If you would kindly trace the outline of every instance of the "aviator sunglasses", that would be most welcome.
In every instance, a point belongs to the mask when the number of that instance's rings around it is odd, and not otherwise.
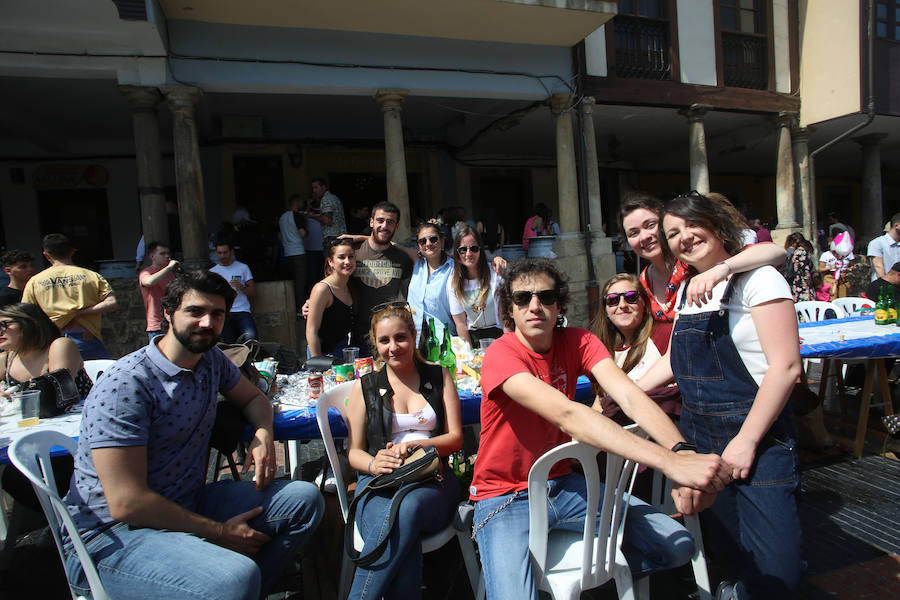
[[[424,246],[428,243],[435,244],[440,240],[439,236],[433,235],[432,236],[422,237],[417,240],[418,245]]]
[[[624,298],[628,304],[636,304],[640,299],[640,292],[632,290],[621,293],[610,293],[605,296],[605,304],[609,307],[614,307],[618,305],[620,301],[620,298]]]
[[[481,250],[479,245],[473,245],[471,246],[461,246],[457,248],[457,252],[459,255],[463,255],[468,252],[471,253],[477,253]]]
[[[537,291],[523,290],[515,291],[511,293],[511,300],[516,306],[523,307],[529,305],[533,296],[537,296],[540,303],[545,306],[553,305],[557,302],[558,296],[557,290],[551,289]]]

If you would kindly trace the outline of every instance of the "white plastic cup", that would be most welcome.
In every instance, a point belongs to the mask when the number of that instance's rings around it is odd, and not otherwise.
[[[36,424],[39,420],[40,406],[40,390],[28,390],[20,392],[14,393],[12,397],[20,403],[20,417],[19,426],[28,426]]]
[[[491,343],[492,343],[496,340],[493,338],[483,338],[479,340],[479,342],[480,350],[483,352],[487,350]]]
[[[359,347],[347,347],[343,349],[343,364],[354,364],[354,361],[358,358],[359,354]]]

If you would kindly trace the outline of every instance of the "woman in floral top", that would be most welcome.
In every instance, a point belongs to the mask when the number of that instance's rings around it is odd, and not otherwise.
[[[813,282],[814,270],[812,259],[813,249],[809,241],[801,233],[792,233],[785,240],[785,249],[793,249],[787,260],[785,276],[791,288],[794,302],[803,301],[812,301],[816,299]]]
[[[633,192],[623,199],[620,215],[620,224],[629,243],[637,255],[651,263],[641,272],[640,281],[649,294],[651,315],[657,324],[652,337],[662,353],[666,350],[675,314],[677,291],[685,280],[690,279],[686,299],[689,304],[703,305],[711,297],[713,286],[734,273],[743,272],[768,264],[778,266],[783,264],[786,252],[773,243],[756,244],[748,247],[700,275],[695,275],[696,271],[681,261],[666,262],[659,243],[659,228],[663,205],[657,198],[645,192]],[[723,196],[718,196],[726,202]]]

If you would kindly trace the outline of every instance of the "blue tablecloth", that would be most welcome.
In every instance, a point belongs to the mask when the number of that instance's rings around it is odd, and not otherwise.
[[[801,357],[806,358],[818,357],[823,358],[877,358],[900,356],[900,328],[895,325],[875,325],[873,315],[799,324],[801,341]],[[840,335],[844,335],[844,341],[840,340]]]
[[[284,410],[276,416],[274,423],[274,432],[276,440],[303,439],[316,439],[320,438],[313,407],[307,407],[302,409]],[[469,392],[462,391],[459,393],[461,404],[463,425],[472,425],[480,423],[480,411],[481,395]],[[347,437],[347,431],[340,416],[337,411],[332,409],[329,413],[329,423],[334,437]],[[583,376],[577,380],[576,400],[587,401],[593,398],[588,378]]]

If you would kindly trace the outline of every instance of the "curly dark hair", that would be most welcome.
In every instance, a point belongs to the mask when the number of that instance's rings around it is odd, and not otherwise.
[[[558,327],[561,322],[561,317],[565,315],[569,298],[568,278],[564,272],[559,269],[555,263],[547,259],[529,258],[514,260],[509,266],[504,276],[504,280],[497,290],[497,297],[504,326],[511,330],[515,330],[515,324],[511,314],[513,304],[511,298],[513,283],[521,278],[544,274],[552,278],[554,282],[554,288],[558,293],[557,305],[559,309]]]
[[[22,262],[29,262],[33,263],[34,259],[33,255],[26,251],[18,250],[12,249],[14,250],[9,250],[0,255],[0,263],[4,267],[11,267]]]
[[[222,276],[214,272],[203,270],[181,272],[167,287],[161,301],[164,312],[171,315],[178,309],[185,293],[189,290],[194,290],[201,293],[219,295],[225,299],[226,311],[230,310],[236,296],[236,292]]]

